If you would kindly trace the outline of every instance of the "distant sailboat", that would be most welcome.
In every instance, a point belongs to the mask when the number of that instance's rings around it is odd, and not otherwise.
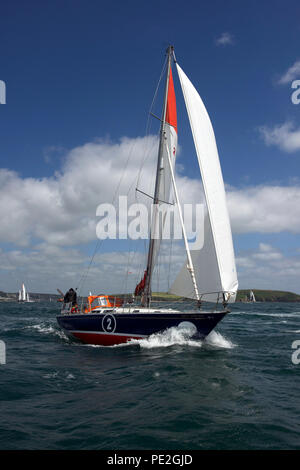
[[[255,296],[252,290],[251,289],[249,296],[249,302],[256,302]]]
[[[30,299],[29,294],[26,290],[24,283],[23,282],[21,289],[20,291],[19,289],[19,293],[18,300],[20,302],[34,302],[34,301]]]

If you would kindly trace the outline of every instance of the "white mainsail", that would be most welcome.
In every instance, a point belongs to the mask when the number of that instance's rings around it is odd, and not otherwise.
[[[172,74],[172,70],[170,69],[169,85],[168,90],[166,114],[166,120],[165,129],[163,137],[164,141],[162,151],[162,155],[160,165],[160,176],[158,188],[158,204],[154,206],[151,229],[151,237],[155,239],[153,258],[153,266],[156,263],[166,218],[169,208],[171,193],[171,182],[172,184],[171,172],[168,160],[168,151],[171,156],[173,171],[175,166],[177,147],[177,126],[176,105],[176,101]]]
[[[143,298],[142,303],[149,306],[151,297],[151,281],[154,267],[156,263],[159,251],[167,214],[168,214],[171,195],[171,185],[172,181],[171,172],[174,168],[175,164],[177,147],[177,123],[176,100],[171,65],[171,56],[168,57],[168,69],[165,93],[165,98],[160,131],[160,138],[154,196],[154,201],[150,233],[150,239],[147,262],[147,268],[141,281],[136,287],[135,292],[135,296],[143,292]],[[171,160],[169,164],[169,155]]]
[[[177,68],[187,110],[191,127],[202,179],[207,208],[207,212],[204,223],[204,243],[202,249],[191,251],[192,258],[198,290],[202,300],[213,301],[219,300],[219,292],[225,293],[225,300],[234,303],[238,286],[231,230],[226,200],[225,190],[213,128],[205,107],[198,93],[181,68],[177,63]],[[195,294],[190,273],[187,268],[186,262],[171,287],[170,292],[184,297],[195,298]]]

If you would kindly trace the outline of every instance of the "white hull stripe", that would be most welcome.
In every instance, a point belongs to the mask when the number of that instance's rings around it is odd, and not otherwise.
[[[120,333],[115,333],[103,332],[95,331],[77,330],[65,330],[65,331],[73,334],[77,333],[84,334],[95,334],[102,335],[121,336],[135,337],[139,338],[142,337],[146,337],[149,335],[138,334]]]

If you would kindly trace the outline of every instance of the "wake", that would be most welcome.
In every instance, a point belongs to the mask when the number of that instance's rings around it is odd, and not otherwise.
[[[192,339],[192,337],[195,333],[195,329],[188,326],[186,327],[172,327],[162,332],[154,334],[145,339],[139,340],[133,340],[125,345],[139,345],[142,349],[165,348],[170,347],[175,345],[199,348],[207,346],[224,349],[231,349],[236,346],[231,341],[227,339],[219,332],[213,331],[203,340]]]

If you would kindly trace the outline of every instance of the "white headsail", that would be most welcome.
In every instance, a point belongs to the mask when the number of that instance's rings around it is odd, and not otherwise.
[[[177,68],[187,110],[199,164],[207,207],[207,212],[204,223],[204,244],[202,249],[191,251],[197,285],[202,300],[215,301],[219,298],[219,292],[225,293],[225,299],[230,302],[234,302],[238,286],[231,231],[223,179],[217,149],[213,128],[205,107],[198,93],[184,72],[177,64]],[[190,273],[187,268],[186,262],[169,291],[183,297],[195,298],[195,294]]]

